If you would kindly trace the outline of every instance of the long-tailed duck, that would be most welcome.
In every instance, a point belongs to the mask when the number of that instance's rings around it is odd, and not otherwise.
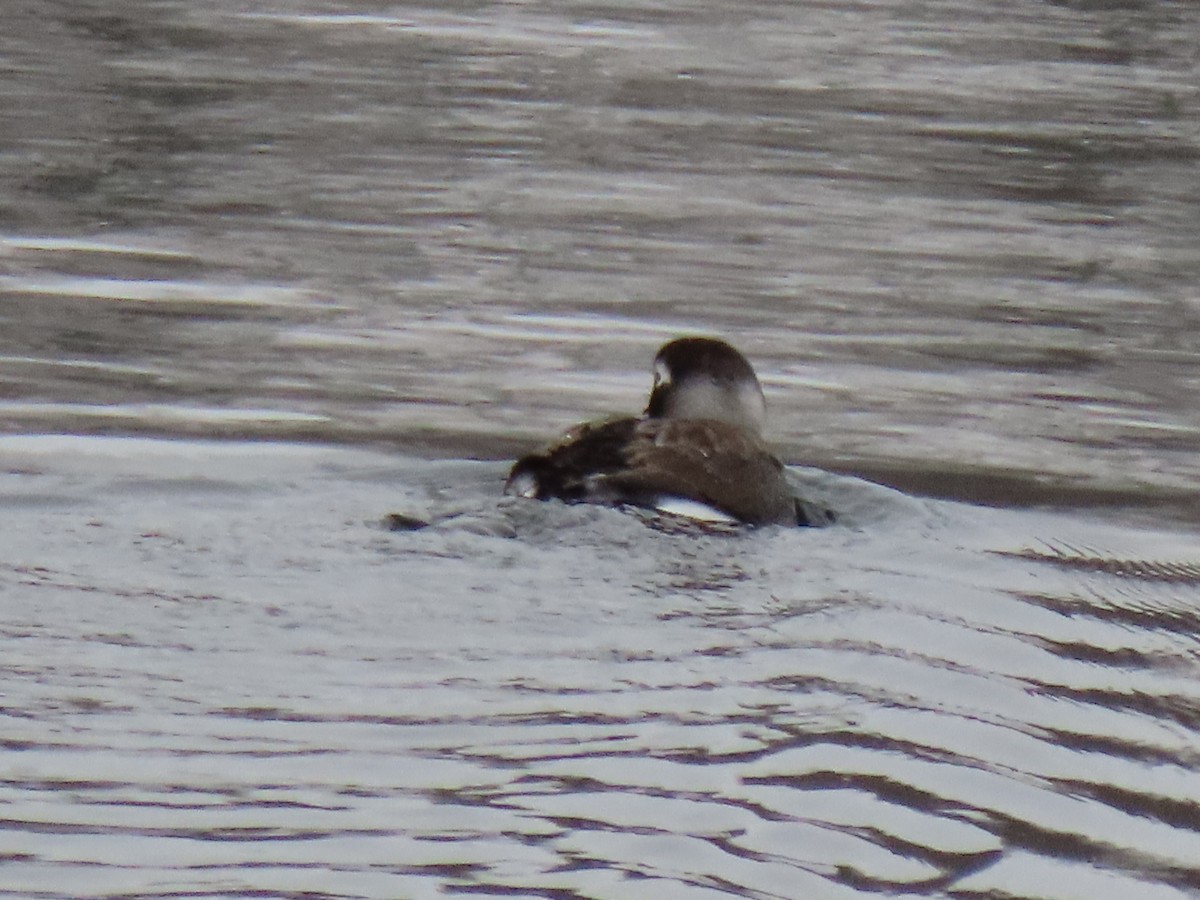
[[[760,435],[765,416],[765,398],[753,368],[739,352],[721,339],[686,337],[669,342],[658,351],[654,363],[654,383],[644,415],[583,423],[569,430],[555,445],[517,460],[504,487],[507,494],[530,498],[645,507],[695,518],[758,524],[808,525],[810,518],[787,484],[782,463],[768,449]]]

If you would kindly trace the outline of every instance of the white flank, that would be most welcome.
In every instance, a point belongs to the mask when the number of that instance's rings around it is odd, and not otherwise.
[[[673,496],[666,496],[658,498],[654,505],[657,510],[666,513],[705,522],[737,523],[738,520],[712,506],[695,500]]]

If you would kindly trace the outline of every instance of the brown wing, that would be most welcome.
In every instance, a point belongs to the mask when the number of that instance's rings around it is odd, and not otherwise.
[[[627,464],[625,452],[633,438],[639,420],[632,418],[621,418],[586,423],[573,427],[556,443],[541,452],[530,454],[518,460],[511,469],[504,492],[539,499],[559,499],[571,502],[598,500],[602,502],[616,502],[615,498],[598,498],[593,495],[594,477],[623,469]]]
[[[704,502],[742,521],[755,524],[780,523],[797,524],[796,503],[784,476],[782,464],[752,435],[727,423],[694,419],[646,419],[638,422],[624,451],[625,467],[600,478],[615,494],[643,498],[646,503],[660,496],[675,496]]]

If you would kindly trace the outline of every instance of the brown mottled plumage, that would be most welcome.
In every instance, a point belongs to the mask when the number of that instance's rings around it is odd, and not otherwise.
[[[761,388],[750,364],[729,344],[710,338],[682,338],[662,346],[655,358],[655,383],[644,415],[582,424],[570,429],[557,444],[518,460],[511,470],[504,492],[522,497],[670,509],[672,500],[692,501],[734,520],[750,524],[809,524],[787,483],[781,463],[763,443],[760,432],[766,409]]]

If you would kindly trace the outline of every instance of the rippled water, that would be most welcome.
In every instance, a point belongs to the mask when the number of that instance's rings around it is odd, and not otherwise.
[[[13,0],[0,30],[0,564],[0,892],[13,896],[544,897],[1185,897],[1200,894],[1200,466],[1200,292],[1200,9],[1193,3],[529,3],[173,2]],[[669,533],[621,512],[499,499],[505,462],[580,418],[643,404],[655,346],[688,331],[727,336],[756,363],[772,402],[770,432],[803,495],[838,511],[836,527],[727,536]],[[389,511],[435,517],[433,528],[390,534],[379,525]]]
[[[843,511],[841,526],[708,537],[664,533],[616,510],[497,499],[502,465],[410,460],[305,447],[32,437],[0,440],[3,469],[4,720],[4,883],[11,893],[35,896],[172,896],[210,893],[279,896],[752,896],[1183,897],[1199,888],[1200,559],[1193,537],[1089,524],[1074,516],[998,511],[913,499],[863,481],[797,470],[797,486]],[[363,516],[384,498],[442,520],[425,531],[391,534]]]

